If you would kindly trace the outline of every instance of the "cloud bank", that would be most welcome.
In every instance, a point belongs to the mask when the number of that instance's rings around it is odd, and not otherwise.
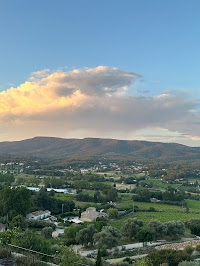
[[[171,93],[158,95],[154,97],[144,96],[129,96],[129,90],[135,91],[134,85],[134,81],[142,77],[138,74],[124,71],[118,68],[114,68],[103,66],[99,66],[95,68],[76,69],[72,71],[56,71],[52,72],[48,69],[37,71],[32,73],[30,79],[16,88],[12,87],[6,91],[0,92],[0,108],[1,140],[21,139],[27,137],[32,137],[36,135],[42,135],[66,137],[93,137],[116,137],[125,138],[129,137],[139,130],[150,128],[160,128],[179,133],[180,135],[195,141],[200,139],[199,112],[195,111],[199,103],[188,99],[183,95],[178,95]]]

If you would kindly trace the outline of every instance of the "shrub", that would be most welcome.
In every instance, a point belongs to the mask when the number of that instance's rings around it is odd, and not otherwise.
[[[44,262],[37,260],[34,259],[34,257],[30,257],[20,256],[18,257],[16,257],[16,266],[36,266],[34,265],[41,266],[46,266],[48,265]]]
[[[54,230],[56,229],[56,225],[52,223],[46,221],[34,220],[26,220],[29,227],[37,228],[52,227],[53,231]]]
[[[199,251],[200,251],[200,245],[199,243],[196,247],[196,250]]]
[[[188,246],[185,246],[184,250],[186,253],[191,255],[194,249],[191,245],[186,245]]]
[[[11,257],[11,252],[9,251],[5,248],[0,248],[0,259],[6,258],[7,257]]]

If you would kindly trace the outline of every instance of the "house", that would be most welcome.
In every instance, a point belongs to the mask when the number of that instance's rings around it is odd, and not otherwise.
[[[159,202],[161,201],[155,198],[150,198],[150,200],[152,203]]]
[[[6,228],[6,225],[1,223],[0,224],[0,232],[4,232]]]
[[[95,210],[97,209],[94,207],[90,207],[86,209],[87,210],[81,213],[81,217],[80,220],[82,221],[86,221],[91,222],[89,221],[94,221],[99,217],[106,218],[107,216],[107,214],[103,212],[99,212]]]
[[[28,219],[37,220],[42,220],[51,216],[51,212],[48,210],[44,210],[46,211],[39,210],[41,211],[36,211],[26,215],[27,220]]]

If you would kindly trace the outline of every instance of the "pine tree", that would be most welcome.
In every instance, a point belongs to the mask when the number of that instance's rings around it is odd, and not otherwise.
[[[101,253],[100,249],[98,249],[97,259],[95,265],[96,266],[102,266]]]

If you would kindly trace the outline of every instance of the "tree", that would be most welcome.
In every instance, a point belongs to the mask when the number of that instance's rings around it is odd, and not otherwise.
[[[145,244],[146,243],[153,240],[153,236],[152,233],[147,230],[143,229],[144,230],[139,231],[138,236],[139,241],[142,242],[143,242],[143,247]]]
[[[118,243],[121,237],[120,231],[117,229],[111,226],[107,226],[103,227],[102,231],[94,235],[94,241],[96,244],[97,248],[102,249],[100,250],[107,249],[111,249],[113,247],[117,246]]]
[[[18,231],[16,228],[12,230],[9,230],[9,229],[5,231],[0,233],[1,243],[4,246],[8,246],[6,245],[11,244],[12,240],[17,237],[18,233]]]
[[[20,214],[23,216],[25,216],[28,212],[30,208],[31,204],[31,194],[29,190],[24,187],[11,188],[7,187],[0,191],[0,195],[1,215],[3,216],[8,214],[11,219],[17,215]]]
[[[191,255],[194,250],[194,248],[190,245],[186,245],[188,246],[185,246],[184,250],[187,254]]]
[[[9,225],[9,228],[12,229],[16,227],[17,228],[21,228],[19,229],[25,230],[27,228],[27,224],[25,218],[26,217],[24,217],[20,214],[14,217]]]
[[[44,237],[47,238],[51,238],[52,236],[53,229],[50,227],[45,227],[41,230],[43,231],[41,232]]]
[[[137,234],[140,230],[143,225],[143,222],[135,218],[130,218],[126,220],[121,229],[122,234],[127,237],[131,239],[134,237],[136,237]]]
[[[76,233],[76,241],[86,247],[91,246],[93,246],[94,242],[94,241],[93,237],[96,232],[97,234],[97,231],[94,226],[95,225],[90,225],[85,228],[80,230],[80,231]]]
[[[195,223],[191,223],[193,224],[190,224],[189,228],[190,228],[192,234],[199,236],[200,236],[200,224]]]
[[[191,257],[187,253],[183,251],[177,250],[165,249],[167,250],[158,250],[154,252],[148,254],[147,258],[150,259],[150,260],[154,266],[160,266],[163,262],[168,263],[168,265],[170,265],[177,266],[180,262],[184,260],[188,260],[189,261]]]
[[[51,244],[49,240],[47,240],[42,236],[36,235],[33,231],[27,230],[22,233],[18,235],[18,237],[13,240],[15,245],[20,246],[29,249],[44,253],[51,254],[51,247],[50,249]]]
[[[73,246],[68,246],[70,247],[64,246],[61,247],[61,253],[60,251],[59,256],[61,260],[61,261],[60,265],[63,266],[74,266],[76,262],[77,263],[81,261],[81,259],[78,253],[74,251]]]
[[[101,253],[100,249],[98,249],[97,258],[95,265],[96,266],[102,266]]]
[[[65,244],[77,244],[76,240],[76,236],[77,232],[81,230],[82,228],[81,226],[75,227],[77,226],[71,226],[69,227],[64,230],[65,240]]]
[[[180,237],[184,236],[185,231],[185,227],[183,222],[181,221],[174,221],[170,222],[167,222],[163,224],[166,237],[167,236],[171,238],[169,239],[171,239],[175,240],[180,238]]]
[[[150,259],[146,258],[138,258],[140,259],[136,259],[136,264],[133,265],[137,266],[153,266],[153,265]]]
[[[117,218],[118,216],[118,210],[114,208],[109,208],[107,212],[110,218]]]
[[[148,225],[149,231],[152,233],[154,241],[156,241],[158,238],[163,236],[163,232],[162,223],[158,220],[151,220]]]

